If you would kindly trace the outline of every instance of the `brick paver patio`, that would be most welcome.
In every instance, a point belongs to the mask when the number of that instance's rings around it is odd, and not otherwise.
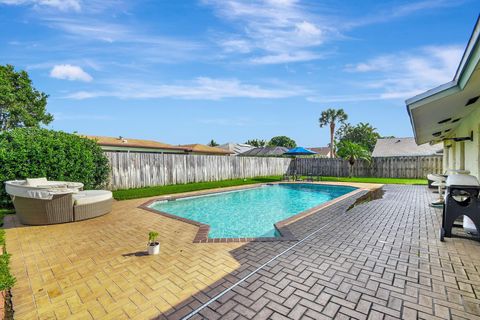
[[[469,239],[451,238],[442,243],[437,239],[441,212],[427,205],[435,196],[422,186],[390,186],[385,186],[385,198],[360,205],[345,213],[355,199],[351,197],[288,226],[299,240],[322,227],[324,228],[273,261],[192,317],[196,319],[300,319],[355,318],[360,319],[419,318],[480,319],[480,243]],[[12,271],[19,281],[12,292],[16,319],[50,318],[109,319],[135,318],[139,319],[160,318],[165,319],[183,318],[272,258],[297,242],[266,242],[193,244],[197,227],[137,208],[145,199],[115,203],[113,212],[107,216],[83,222],[43,227],[19,227],[7,229],[7,248],[12,255]],[[153,229],[161,232],[162,254],[154,257],[144,256],[146,233]]]

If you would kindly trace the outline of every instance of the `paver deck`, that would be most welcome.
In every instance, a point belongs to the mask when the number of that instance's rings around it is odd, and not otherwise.
[[[394,186],[388,185],[383,199],[362,204],[345,213],[355,199],[347,199],[290,225],[290,230],[300,239],[323,227],[321,230],[260,270],[191,318],[198,319],[298,319],[355,318],[359,319],[420,318],[432,319],[441,318],[480,319],[480,242],[452,237],[442,244],[437,238],[441,212],[427,205],[435,196],[423,186]],[[279,253],[291,246],[296,242],[192,243],[198,227],[136,208],[147,199],[115,202],[113,212],[103,217],[77,223],[36,227],[15,227],[7,229],[7,249],[12,255],[11,268],[18,281],[12,292],[16,319],[57,318],[99,319],[150,318],[174,319],[184,317]],[[162,248],[159,256],[144,256],[148,230],[159,230]]]

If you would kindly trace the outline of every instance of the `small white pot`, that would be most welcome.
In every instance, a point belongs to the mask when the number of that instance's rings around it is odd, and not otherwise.
[[[148,247],[148,254],[151,255],[155,255],[159,254],[160,250],[160,243],[156,242],[155,244],[149,244]]]

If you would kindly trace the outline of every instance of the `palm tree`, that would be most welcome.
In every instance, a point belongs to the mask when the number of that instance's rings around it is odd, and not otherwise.
[[[252,139],[248,140],[244,143],[250,145],[254,147],[265,147],[267,145],[267,141],[266,140],[258,139]]]
[[[330,128],[330,156],[332,159],[335,155],[335,149],[334,140],[335,128],[337,123],[344,123],[348,118],[347,114],[345,113],[343,109],[327,109],[321,113],[321,117],[319,119],[319,124],[321,128],[329,124]]]
[[[208,146],[215,147],[220,145],[213,139],[209,142]]]
[[[353,166],[358,159],[363,159],[369,163],[371,162],[371,158],[370,154],[368,150],[362,146],[356,143],[346,140],[339,142],[337,152],[340,157],[345,160],[349,161],[349,177],[352,177]]]

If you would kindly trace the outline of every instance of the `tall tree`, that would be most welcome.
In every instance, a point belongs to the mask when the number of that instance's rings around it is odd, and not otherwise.
[[[267,142],[265,140],[259,139],[252,139],[248,140],[244,143],[255,147],[263,147],[267,145]]]
[[[338,148],[337,152],[339,156],[343,159],[348,161],[349,165],[349,176],[352,177],[353,167],[357,160],[362,159],[370,163],[371,162],[371,158],[370,154],[367,149],[360,145],[356,143],[346,140],[344,140],[338,143]]]
[[[213,147],[219,146],[219,145],[213,138],[208,144],[208,146]]]
[[[362,122],[354,126],[348,123],[344,123],[337,131],[335,135],[336,141],[340,142],[343,141],[350,141],[358,144],[366,148],[369,152],[373,151],[376,143],[380,135],[374,127],[368,123]]]
[[[286,136],[277,136],[275,137],[274,137],[269,141],[268,146],[272,146],[273,147],[277,146],[289,148],[290,149],[296,147],[296,142],[292,139]]]
[[[32,86],[32,82],[26,71],[21,71],[17,72],[12,65],[0,65],[0,132],[18,127],[38,127],[42,124],[48,125],[53,120],[53,116],[46,112],[46,108],[48,95],[39,91]]]
[[[329,125],[330,129],[330,156],[332,159],[335,155],[335,142],[334,144],[335,128],[337,123],[344,123],[348,118],[347,114],[345,113],[343,109],[327,109],[321,113],[321,117],[319,119],[319,123],[320,127],[323,127]]]

